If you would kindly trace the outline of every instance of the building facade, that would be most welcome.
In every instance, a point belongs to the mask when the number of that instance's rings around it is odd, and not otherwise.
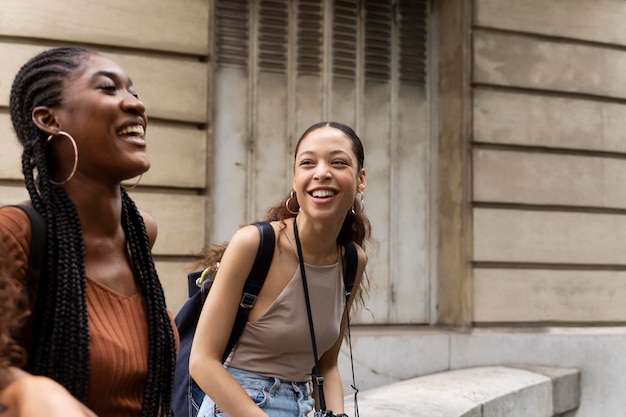
[[[11,130],[7,106],[11,81],[22,62],[47,47],[68,44],[86,46],[115,59],[129,72],[149,114],[148,144],[153,166],[132,194],[138,205],[155,216],[160,228],[154,255],[171,309],[176,312],[186,298],[186,273],[195,252],[210,242],[227,240],[238,227],[262,217],[266,209],[291,190],[293,149],[301,131],[319,120],[337,120],[353,126],[365,143],[368,180],[365,201],[376,241],[368,247],[370,290],[366,309],[358,314],[352,331],[358,387],[365,389],[421,375],[469,366],[520,363],[581,368],[582,390],[578,417],[623,415],[626,361],[619,353],[626,342],[626,194],[621,183],[626,176],[626,25],[626,3],[620,0],[162,0],[92,2],[28,0],[3,0],[0,6],[0,204],[10,204],[27,198],[21,182],[19,147]],[[349,371],[347,351],[340,357],[345,380]]]

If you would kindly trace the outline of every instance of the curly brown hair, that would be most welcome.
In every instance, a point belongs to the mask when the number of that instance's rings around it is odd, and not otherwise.
[[[24,364],[26,359],[26,354],[24,350],[16,341],[17,332],[23,327],[26,318],[29,314],[28,303],[28,298],[22,283],[12,277],[9,272],[7,264],[9,261],[4,243],[0,240],[0,368],[11,366],[20,366]]]

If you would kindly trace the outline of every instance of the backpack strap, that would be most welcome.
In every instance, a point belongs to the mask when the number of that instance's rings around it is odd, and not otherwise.
[[[42,216],[33,208],[29,206],[19,204],[12,206],[18,208],[25,212],[29,219],[31,227],[31,240],[29,249],[28,262],[24,279],[24,287],[28,295],[30,304],[31,311],[35,311],[35,303],[36,291],[46,255],[46,225]],[[31,351],[33,333],[38,331],[34,318],[35,314],[31,314],[24,325],[23,334],[19,342],[25,347],[27,351]],[[25,366],[27,370],[31,365],[29,354],[29,359]]]
[[[256,298],[262,287],[271,264],[275,246],[275,235],[273,227],[268,222],[258,222],[253,224],[259,229],[260,237],[260,242],[258,251],[251,271],[244,286],[242,298],[238,309],[237,314],[227,346],[222,358],[222,362],[224,362],[236,344],[247,322],[250,310],[254,305]]]
[[[46,231],[46,226],[43,217],[33,208],[22,204],[14,206],[25,212],[29,218],[31,226],[31,239],[29,252],[28,265],[26,271],[25,282],[25,286],[31,299],[34,294],[44,261],[45,255]]]
[[[355,243],[351,241],[344,245],[345,251],[345,255],[344,259],[345,263],[344,278],[344,285],[346,293],[346,306],[353,288],[358,266],[358,255]],[[354,410],[357,417],[359,414],[357,397],[359,390],[356,385],[351,337],[351,329],[349,312],[346,307],[347,330],[352,378],[352,384],[351,386],[354,391]]]
[[[358,266],[358,256],[356,247],[354,242],[349,242],[344,245],[345,251],[345,255],[344,259],[345,265],[344,276],[343,276],[346,295],[346,304],[350,297],[353,288],[357,270]]]

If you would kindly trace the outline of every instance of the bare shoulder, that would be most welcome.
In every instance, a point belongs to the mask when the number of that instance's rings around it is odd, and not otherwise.
[[[364,265],[367,263],[368,259],[367,255],[365,251],[360,245],[356,244],[355,245],[357,249],[357,253],[359,261],[359,265],[364,264]]]
[[[365,251],[360,245],[356,244],[355,244],[357,251],[358,263],[356,277],[357,275],[357,281],[360,285],[362,277],[367,265],[368,259],[367,255]]]
[[[366,266],[368,259],[367,255],[365,251],[361,246],[356,243],[354,243],[357,253],[358,262],[357,275],[359,275],[362,273]]]
[[[257,227],[253,225],[247,225],[237,230],[231,239],[228,245],[227,252],[231,249],[231,251],[243,252],[245,254],[250,252],[255,253],[260,242],[260,235]]]
[[[151,247],[153,247],[157,237],[158,230],[156,220],[152,216],[152,215],[145,211],[141,210],[140,209],[140,213],[143,218],[144,223],[150,244]]]
[[[260,243],[260,235],[256,226],[252,225],[247,225],[237,230],[231,238],[220,262],[220,270],[225,269],[230,270],[229,275],[243,275],[245,278],[251,269]]]
[[[40,416],[57,417],[95,417],[95,414],[89,410],[72,396],[66,389],[56,382],[49,378],[38,376],[29,376],[17,380],[6,388],[2,393],[3,404],[7,407],[7,416],[23,416],[36,417]]]
[[[250,271],[251,271],[260,241],[260,235],[257,228],[253,225],[248,225],[237,230],[230,240],[221,258],[213,286],[208,298],[213,295],[222,291],[239,293]]]

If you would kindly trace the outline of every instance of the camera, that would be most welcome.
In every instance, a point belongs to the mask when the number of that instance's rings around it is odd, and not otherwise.
[[[314,417],[348,417],[348,415],[344,413],[337,414],[330,410],[326,410],[324,411],[317,411],[314,413]]]

